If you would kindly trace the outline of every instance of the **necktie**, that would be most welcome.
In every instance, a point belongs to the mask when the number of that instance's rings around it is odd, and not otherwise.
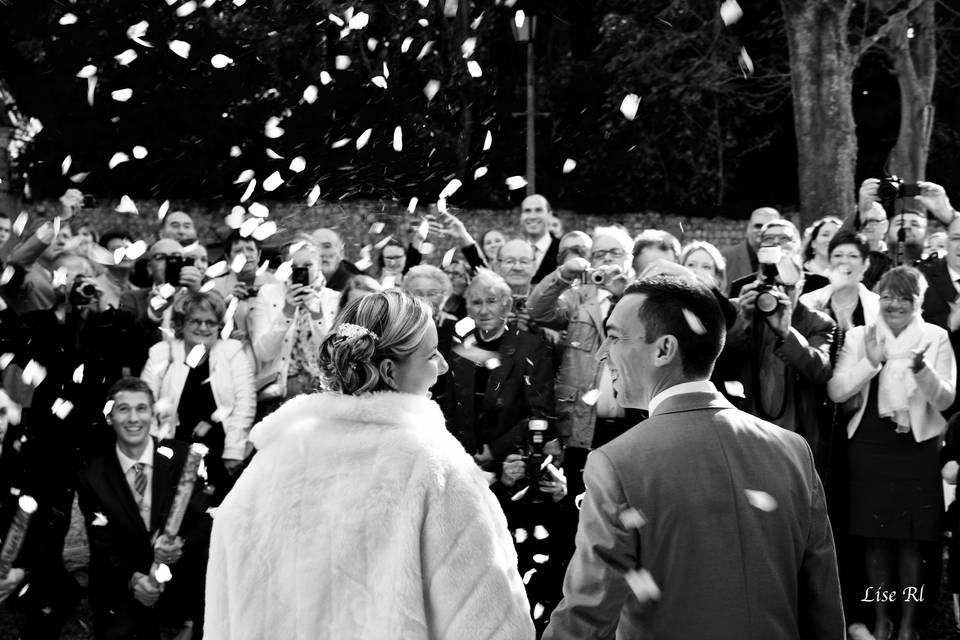
[[[134,471],[134,487],[141,500],[144,496],[147,485],[147,478],[144,472],[144,463],[140,463],[138,462],[132,467]]]

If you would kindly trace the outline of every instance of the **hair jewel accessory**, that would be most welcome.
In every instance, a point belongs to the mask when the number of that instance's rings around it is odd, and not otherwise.
[[[341,323],[336,330],[336,337],[350,339],[367,335],[371,336],[374,340],[378,340],[379,338],[375,333],[364,327],[349,323]]]

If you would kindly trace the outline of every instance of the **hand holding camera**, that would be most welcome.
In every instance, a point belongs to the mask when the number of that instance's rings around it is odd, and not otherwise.
[[[165,262],[164,281],[176,287],[181,286],[185,286],[194,291],[198,291],[202,282],[203,273],[195,266],[195,261],[193,257],[174,254],[167,256]]]
[[[66,221],[73,217],[82,207],[85,199],[83,194],[79,189],[71,188],[66,190],[59,200],[61,207],[60,217],[62,221]]]
[[[957,214],[951,204],[944,188],[936,183],[922,181],[917,183],[919,190],[917,198],[927,209],[930,213],[938,219],[944,225],[949,226]]]
[[[88,308],[92,307],[99,308],[103,293],[96,281],[91,278],[81,275],[77,275],[68,295],[68,299],[71,306],[75,308]]]
[[[502,466],[500,481],[505,487],[512,488],[516,485],[518,481],[526,476],[526,462],[521,454],[511,454],[506,457]]]
[[[582,257],[572,257],[565,262],[560,268],[559,277],[566,281],[571,281],[579,279],[590,269],[590,262]]]

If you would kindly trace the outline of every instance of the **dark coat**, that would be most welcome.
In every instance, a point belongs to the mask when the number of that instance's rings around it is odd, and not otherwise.
[[[480,451],[485,444],[489,446],[495,462],[499,462],[525,442],[527,419],[552,417],[554,410],[552,348],[539,337],[514,327],[509,327],[503,337],[499,353],[500,366],[490,372],[482,407],[475,407],[475,373],[479,365],[457,354],[455,349],[450,355],[444,411],[448,428],[470,454]],[[492,412],[495,416],[495,427],[479,434],[475,430],[475,422],[480,411]]]
[[[345,287],[348,281],[355,275],[363,275],[364,273],[351,262],[342,259],[337,268],[333,274],[325,284],[326,288],[336,291],[342,291]]]
[[[96,635],[99,639],[109,630],[127,629],[148,632],[156,623],[155,612],[139,604],[129,589],[130,580],[135,572],[149,574],[153,560],[153,536],[166,522],[190,445],[176,440],[154,441],[155,450],[152,474],[150,531],[144,524],[113,447],[93,460],[80,472],[78,480],[79,504],[84,517],[90,548],[90,593]],[[174,577],[166,586],[159,605],[174,600],[186,590],[193,596],[183,601],[202,604],[203,580],[212,519],[206,513],[208,499],[199,480],[179,534],[185,540],[183,557],[170,567]],[[180,613],[189,619],[200,610],[186,603]],[[161,446],[173,453],[169,458],[158,451]]]
[[[941,258],[932,263],[928,262],[920,268],[929,283],[922,304],[922,316],[925,321],[943,328],[948,332],[950,341],[956,358],[960,359],[960,331],[951,331],[948,325],[950,310],[949,304],[955,302],[959,297],[956,289],[952,283],[945,259]],[[960,409],[960,395],[943,414],[948,419]]]
[[[544,278],[558,268],[558,258],[560,239],[551,235],[551,243],[546,252],[537,270],[532,279],[532,284],[537,284]]]

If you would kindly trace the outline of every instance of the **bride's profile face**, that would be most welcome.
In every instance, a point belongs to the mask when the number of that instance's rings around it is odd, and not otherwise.
[[[417,350],[404,360],[396,363],[396,371],[397,391],[418,395],[426,396],[438,377],[447,371],[447,363],[441,354],[437,351],[438,343],[437,331],[434,323],[430,322],[423,340]]]

